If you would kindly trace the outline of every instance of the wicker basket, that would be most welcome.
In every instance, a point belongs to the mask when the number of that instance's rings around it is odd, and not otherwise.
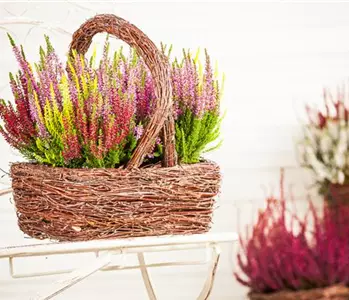
[[[331,287],[314,289],[302,291],[293,291],[295,292],[287,291],[268,294],[250,293],[248,298],[251,300],[331,300],[349,300],[349,288],[345,286],[340,285],[336,285]]]
[[[63,241],[78,241],[96,239],[142,236],[203,233],[209,231],[215,198],[219,192],[221,177],[219,167],[214,163],[206,161],[191,165],[177,165],[174,132],[174,121],[172,115],[172,103],[170,74],[168,61],[149,38],[135,26],[114,15],[98,15],[83,24],[74,34],[69,53],[74,49],[83,55],[87,51],[95,34],[102,32],[106,32],[119,38],[135,48],[147,65],[153,77],[157,99],[155,112],[149,121],[131,159],[124,169],[79,169],[57,168],[29,163],[16,163],[11,166],[12,187],[20,229],[30,236],[41,239],[47,238]],[[159,133],[162,139],[164,147],[164,158],[161,166],[157,165],[142,167],[142,162]]]

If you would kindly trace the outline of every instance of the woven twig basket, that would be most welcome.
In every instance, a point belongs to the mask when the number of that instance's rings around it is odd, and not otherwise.
[[[325,288],[320,288],[301,291],[286,291],[268,294],[250,293],[248,298],[251,300],[349,300],[349,288],[345,286],[339,285],[335,285]]]
[[[16,206],[19,226],[22,231],[33,237],[41,239],[49,238],[61,241],[78,241],[96,239],[157,235],[190,234],[207,232],[210,227],[215,198],[219,191],[221,178],[219,167],[210,161],[191,165],[177,165],[174,132],[174,121],[172,115],[172,101],[169,65],[167,60],[148,37],[136,27],[128,22],[114,15],[98,15],[83,24],[74,34],[70,48],[70,52],[74,49],[84,55],[89,47],[95,34],[102,32],[106,32],[119,38],[135,48],[139,55],[143,57],[153,77],[158,101],[155,110],[132,157],[125,168],[115,169],[78,169],[58,168],[28,163],[16,163],[11,166],[11,172],[14,201]],[[160,133],[164,147],[164,159],[161,166],[140,167],[145,156],[150,150],[152,143]]]

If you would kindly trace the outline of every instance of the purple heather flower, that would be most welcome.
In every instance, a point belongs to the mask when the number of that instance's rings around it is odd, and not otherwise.
[[[136,140],[139,140],[143,134],[144,130],[143,125],[140,124],[140,125],[135,126],[134,131],[134,135],[135,133]]]
[[[13,46],[13,51],[18,62],[22,71],[30,82],[34,91],[39,95],[40,93],[40,91],[37,85],[35,78],[29,65],[22,55],[22,54],[20,50],[17,46]]]
[[[54,51],[53,51],[48,54],[47,59],[47,71],[49,75],[50,80],[53,85],[54,90],[57,103],[60,105],[62,104],[62,96],[60,92],[59,91],[59,82],[61,78],[64,73],[64,70],[62,64],[59,59],[57,55]]]
[[[197,93],[196,94],[197,82],[197,72],[196,67],[194,63],[191,59],[189,55],[185,61],[185,72],[188,86],[187,87],[187,93],[188,99],[191,103],[190,102],[191,107],[196,101],[196,97]]]
[[[214,87],[213,72],[211,67],[210,58],[207,53],[207,51],[205,51],[206,60],[205,69],[204,79],[203,90],[203,94],[206,99],[206,109],[208,110],[212,110],[215,108],[216,104],[216,95]]]
[[[182,77],[182,71],[179,66],[178,67],[175,63],[172,69],[172,81],[173,91],[173,95],[175,99],[182,99],[183,95],[183,91],[182,90],[183,86]]]
[[[205,70],[201,85],[199,85],[199,76],[196,63],[188,53],[184,52],[184,60],[180,65],[176,60],[172,65],[172,70],[171,75],[173,92],[174,108],[174,117],[177,118],[182,114],[184,110],[188,109],[193,112],[196,116],[200,117],[207,112],[217,109],[219,92],[217,87],[215,87],[215,83],[213,79],[213,74],[208,54],[205,51],[206,57]]]
[[[71,80],[69,86],[69,91],[70,99],[71,99],[74,106],[77,105],[78,101],[78,93],[76,85]],[[57,95],[56,92],[55,90],[55,95]],[[60,92],[59,95],[61,96]]]
[[[33,121],[37,124],[39,131],[39,135],[43,137],[45,137],[47,134],[47,130],[46,132],[45,125],[40,121],[38,110],[35,104],[34,94],[33,93],[29,93],[29,106],[30,116],[32,120]]]
[[[46,100],[51,98],[50,85],[51,81],[52,83],[50,76],[51,75],[49,71],[45,70],[38,72],[39,82],[40,80],[40,94],[38,94],[39,99],[41,107],[44,107]]]
[[[143,63],[140,72],[139,78],[139,82],[137,85],[137,95],[136,100],[137,114],[137,118],[143,120],[149,116],[150,116],[153,111],[153,109],[155,102],[155,95],[154,86],[151,75],[149,71]]]
[[[173,107],[174,119],[177,120],[178,118],[183,112],[179,106],[179,105],[178,101],[174,101],[173,103]]]

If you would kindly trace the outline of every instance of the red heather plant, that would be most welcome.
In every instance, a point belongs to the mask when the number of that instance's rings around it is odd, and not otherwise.
[[[268,198],[266,208],[259,212],[258,219],[250,234],[247,232],[246,239],[240,236],[240,242],[241,250],[237,257],[240,272],[234,274],[237,280],[242,284],[250,288],[251,292],[262,293],[272,293],[285,290],[303,290],[340,284],[349,285],[349,206],[339,205],[334,208],[325,207],[321,217],[310,201],[306,216],[301,220],[294,214],[288,214],[282,188],[280,199]]]
[[[45,50],[40,46],[40,61],[33,66],[27,61],[22,47],[18,47],[9,35],[12,47],[20,68],[16,75],[10,74],[10,83],[15,100],[15,108],[12,103],[1,100],[0,107],[0,116],[3,121],[0,131],[10,145],[18,150],[28,159],[47,165],[71,167],[114,167],[124,164],[129,158],[143,132],[143,128],[152,112],[156,100],[151,75],[144,62],[133,50],[127,58],[122,52],[122,48],[109,58],[109,42],[106,42],[102,58],[96,67],[96,53],[88,60],[74,52],[67,62],[67,70],[62,66],[47,36]],[[186,163],[198,162],[201,154],[207,145],[219,137],[219,92],[218,83],[214,78],[208,55],[206,54],[206,67],[203,74],[196,68],[199,64],[197,58],[192,59],[188,53],[184,53],[183,61],[179,64],[176,59],[172,69],[173,78],[176,125],[176,139],[179,161]],[[162,144],[157,138],[148,159],[160,159],[162,154]]]

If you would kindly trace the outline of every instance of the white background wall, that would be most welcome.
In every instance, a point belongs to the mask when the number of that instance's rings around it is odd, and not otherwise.
[[[174,44],[177,52],[183,48],[208,48],[212,58],[218,61],[220,69],[226,73],[224,103],[227,113],[223,129],[224,147],[209,156],[221,164],[224,175],[223,192],[215,216],[214,231],[236,230],[238,221],[242,224],[250,221],[253,203],[261,204],[266,193],[277,190],[280,167],[285,167],[287,183],[293,186],[293,191],[299,203],[303,203],[312,181],[311,176],[299,168],[294,150],[294,142],[299,133],[299,119],[302,115],[304,102],[321,103],[322,87],[327,86],[333,88],[347,80],[349,73],[349,3],[300,3],[215,3],[166,3],[145,2],[117,3],[0,3],[0,97],[11,99],[7,77],[8,71],[15,71],[17,67],[6,37],[6,31],[10,32],[18,42],[23,44],[29,57],[35,60],[39,43],[43,43],[43,34],[48,34],[61,57],[65,56],[70,40],[70,34],[84,21],[97,13],[114,13],[127,19],[142,29],[157,43],[161,41]],[[139,281],[139,274],[134,271],[115,274],[101,274],[74,288],[56,299],[146,299],[143,287]],[[205,269],[200,267],[190,268],[183,267],[175,270],[168,269],[152,271],[160,299],[194,299],[204,279]],[[246,290],[239,287],[232,277],[232,267],[229,249],[225,249],[212,299],[242,299]],[[0,299],[27,299],[25,292],[53,279],[11,281],[8,277],[5,262],[0,262]],[[23,237],[16,227],[16,222],[11,204],[7,196],[0,201],[0,245],[23,243]],[[0,167],[7,170],[10,162],[21,159],[0,139]],[[22,262],[21,268],[29,268],[29,263]],[[48,259],[35,265],[46,266]],[[23,22],[41,24],[8,24]],[[4,186],[9,179],[3,178]]]

